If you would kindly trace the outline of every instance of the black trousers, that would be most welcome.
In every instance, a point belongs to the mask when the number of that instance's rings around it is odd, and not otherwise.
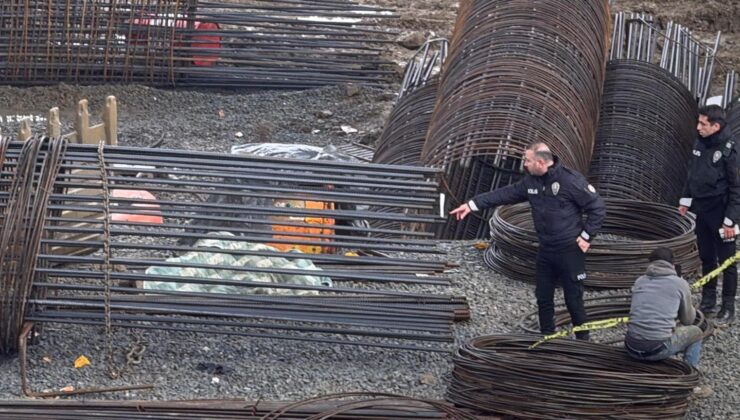
[[[723,226],[724,214],[724,205],[703,205],[701,210],[697,211],[696,229],[697,243],[699,254],[702,264],[702,274],[706,274],[718,267],[718,265],[735,254],[735,241],[724,242],[719,235],[719,229]],[[722,297],[728,299],[734,299],[737,288],[737,265],[733,264],[723,272],[723,278]],[[715,295],[719,279],[715,278],[704,286],[705,291]]]
[[[557,283],[562,284],[565,302],[574,326],[580,325],[588,321],[583,301],[583,282],[585,278],[585,255],[574,242],[573,246],[563,250],[539,250],[536,262],[536,288],[535,292],[538,308],[540,330],[542,334],[550,334],[555,332],[554,311],[554,293]],[[587,332],[575,334],[580,337],[586,336]]]

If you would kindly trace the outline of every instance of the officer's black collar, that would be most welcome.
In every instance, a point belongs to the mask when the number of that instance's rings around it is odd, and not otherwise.
[[[725,143],[727,141],[728,137],[729,130],[722,128],[721,130],[706,138],[700,137],[700,140],[704,143],[706,147],[713,148],[720,145]]]
[[[547,172],[541,176],[543,177],[542,178],[546,180],[550,178],[554,178],[558,177],[561,171],[562,167],[560,160],[557,156],[553,155],[553,164],[549,167]]]

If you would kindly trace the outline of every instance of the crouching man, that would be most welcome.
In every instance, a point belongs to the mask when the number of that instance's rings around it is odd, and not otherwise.
[[[696,369],[699,365],[702,343],[702,331],[698,326],[692,325],[697,315],[691,301],[691,293],[689,284],[677,274],[673,261],[672,251],[667,248],[657,248],[649,256],[650,263],[645,274],[637,279],[633,287],[627,334],[625,338],[625,346],[631,358],[647,361],[657,361],[665,359],[683,351],[683,360]],[[682,325],[676,325],[676,317]]]

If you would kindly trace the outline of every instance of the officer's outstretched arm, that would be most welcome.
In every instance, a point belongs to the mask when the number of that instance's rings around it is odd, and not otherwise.
[[[500,205],[510,204],[514,204],[527,201],[527,189],[523,180],[505,187],[499,188],[493,191],[477,195],[467,202],[468,205],[472,211],[477,211],[481,209],[486,209],[496,207]]]

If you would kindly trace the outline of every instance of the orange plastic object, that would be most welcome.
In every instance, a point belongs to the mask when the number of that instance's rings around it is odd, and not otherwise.
[[[163,218],[157,210],[156,214],[138,214],[112,213],[111,218],[113,221],[126,222],[133,222],[157,224],[163,224],[164,222]],[[116,189],[111,191],[111,196],[114,198],[126,198],[156,201],[156,197],[147,191],[141,190],[120,190]],[[132,207],[140,207],[148,209],[158,209],[161,207],[157,204],[132,203]]]
[[[221,37],[215,34],[203,35],[198,34],[191,37],[187,35],[177,35],[174,48],[190,47],[196,50],[201,49],[215,50],[221,48]],[[154,27],[153,31],[159,28],[171,28],[173,24],[173,19],[155,15],[139,18],[135,18],[131,21],[133,25]],[[214,55],[196,55],[192,56],[194,66],[203,67],[211,67],[219,58]],[[147,45],[149,31],[141,29],[131,33],[130,37],[132,45]],[[218,32],[220,28],[219,24],[214,22],[206,22],[194,21],[194,30],[214,33],[212,32]],[[185,19],[178,19],[174,21],[176,29],[187,30],[188,21]],[[188,40],[189,38],[190,42],[182,42]]]
[[[289,216],[276,216],[272,218],[273,222],[272,228],[273,232],[283,232],[313,234],[331,235],[335,230],[324,226],[332,226],[336,223],[332,218]],[[330,203],[313,201],[289,200],[281,200],[274,203],[275,207],[284,207],[314,209],[329,210],[334,210],[334,203]],[[331,253],[335,251],[332,247],[315,245],[308,245],[277,243],[267,244],[282,251],[297,250],[306,253],[316,254],[321,253]],[[287,235],[273,234],[273,238],[278,239],[303,240],[310,241],[330,241],[325,239],[310,237],[303,237],[295,235]],[[303,223],[319,225],[319,227],[311,227],[291,226],[281,225],[280,222]]]

